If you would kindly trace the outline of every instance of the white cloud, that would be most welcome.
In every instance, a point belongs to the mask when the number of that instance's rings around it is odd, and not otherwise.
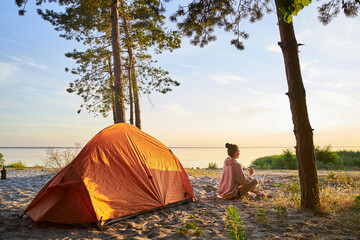
[[[9,132],[0,132],[0,136],[4,136],[4,139],[8,139],[9,135],[11,137],[31,137],[33,136],[29,133],[25,133]],[[8,143],[1,143],[2,146],[7,146]],[[18,146],[17,144],[16,146]]]
[[[24,46],[24,44],[20,42],[16,41],[15,40],[3,37],[0,37],[0,41],[2,41],[15,44],[20,46]]]
[[[310,61],[301,61],[300,65],[301,65],[302,76],[305,83],[309,83],[315,86],[316,85],[320,85],[322,84],[318,82],[323,76],[323,69],[318,65],[320,64],[318,60],[312,60]]]
[[[309,61],[302,61],[300,62],[301,70],[306,71],[310,69],[311,68],[315,68],[313,67],[319,64],[319,61],[316,59]]]
[[[39,128],[43,128],[41,129],[48,128],[65,129],[76,129],[74,130],[83,129],[95,131],[98,131],[99,129],[95,127],[92,127],[80,125],[70,124],[58,124],[60,123],[53,124],[49,124],[29,123],[25,123],[22,125],[26,127]],[[62,119],[65,121],[71,119]]]
[[[249,87],[248,92],[249,92],[255,95],[262,95],[265,93],[261,91],[260,91],[250,88]]]
[[[281,49],[278,45],[274,44],[273,44],[266,46],[266,48],[267,50],[272,52],[281,53]]]
[[[330,90],[321,89],[313,92],[309,95],[308,99],[309,103],[309,114],[314,123],[314,127],[321,129],[330,129],[335,127],[354,126],[358,126],[358,122],[360,121],[360,97],[358,96],[350,95],[346,92],[340,92],[337,90],[330,89]]]
[[[322,42],[319,46],[322,52],[333,59],[337,61],[343,61],[343,60],[351,62],[358,62],[358,60],[360,45],[358,41],[357,41],[360,37],[359,31],[353,31],[352,30],[353,34],[346,34],[342,31],[337,31],[335,32],[330,30],[327,34],[327,39]]]
[[[302,18],[300,22],[296,22],[296,29],[301,29],[297,35],[298,42],[306,44],[301,49],[303,54],[309,53],[311,56],[318,55],[324,60],[339,62],[359,62],[359,50],[360,44],[358,40],[360,37],[360,31],[353,30],[357,28],[359,22],[357,18],[346,18],[343,14],[339,14],[331,23],[325,26],[318,22],[317,22],[315,18],[309,21],[309,15]],[[316,15],[318,15],[315,7],[313,10]]]
[[[360,74],[360,70],[350,70],[338,68],[330,68],[323,64],[317,64],[315,60],[311,62],[302,62],[301,64],[304,82],[309,83],[314,87],[328,88],[332,89],[337,88],[356,88],[360,86],[360,83],[358,79]]]
[[[308,76],[310,79],[317,78],[322,76],[322,73],[320,69],[315,67],[310,67],[309,69],[308,67],[307,73],[308,71]]]
[[[194,78],[196,78],[204,80],[209,80],[218,84],[225,85],[237,82],[245,82],[249,80],[234,74],[224,73],[214,73],[209,71],[203,70],[200,71],[193,71],[192,73]]]
[[[360,73],[360,69],[356,70],[334,69],[335,68],[331,69],[327,69],[326,72],[327,73],[326,78],[325,86],[330,88],[349,87],[353,88],[356,87],[358,88],[360,85],[359,79]]]
[[[211,75],[209,78],[216,83],[221,84],[229,84],[235,82],[244,82],[248,80],[236,75],[228,74],[217,74],[215,75]]]
[[[13,77],[15,76],[17,71],[18,71],[18,68],[12,64],[1,62],[0,63],[0,85],[2,85],[11,81],[13,81]]]
[[[19,117],[17,115],[13,114],[0,113],[0,118],[5,119],[6,118],[7,119],[11,118],[11,119]]]
[[[292,128],[291,115],[289,104],[289,102],[286,96],[282,94],[259,94],[261,93],[249,97],[249,96],[231,104],[227,102],[219,102],[215,105],[216,109],[214,112],[216,112],[217,122],[227,124],[221,127],[236,128],[237,131],[246,132],[277,132],[286,131]]]
[[[45,65],[41,64],[37,62],[33,59],[26,56],[18,57],[8,56],[13,60],[14,60],[19,63],[22,64],[23,64],[40,69],[45,69],[48,67]]]
[[[335,111],[339,110],[341,108],[352,108],[356,105],[360,105],[357,101],[353,101],[356,99],[352,99],[352,97],[348,95],[343,93],[326,90],[319,90],[315,92],[315,93],[318,98],[318,100],[324,103],[328,106],[328,108],[332,109]],[[333,109],[335,105],[337,109]]]
[[[70,108],[68,109],[75,109],[77,110],[80,103],[80,98],[79,98],[75,95],[71,95],[69,94],[65,91],[62,93],[58,91],[43,91],[43,89],[39,88],[29,87],[25,86],[18,89],[19,93],[20,93],[26,96],[34,101],[40,101],[45,105],[49,106],[50,108],[52,105],[59,106],[65,106]],[[21,105],[16,107],[28,108],[28,103],[24,103],[25,105]],[[9,104],[13,105],[16,102],[10,102]]]
[[[159,107],[161,108],[165,110],[165,111],[175,115],[182,116],[188,116],[192,115],[191,112],[179,104],[169,104]]]
[[[329,81],[325,82],[324,86],[326,86],[328,88],[336,89],[349,86],[350,84],[349,82],[337,80],[333,80],[335,81]]]

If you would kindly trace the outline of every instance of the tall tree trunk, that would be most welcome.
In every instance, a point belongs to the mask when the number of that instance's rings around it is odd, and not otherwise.
[[[318,209],[320,206],[318,181],[314,148],[313,137],[313,130],[310,124],[307,110],[306,99],[306,94],[302,79],[298,54],[298,47],[292,23],[289,24],[284,22],[281,18],[278,8],[278,0],[275,0],[277,12],[281,42],[278,43],[282,50],[285,65],[288,88],[288,92],[287,94],[289,98],[296,141],[296,152],[299,168],[299,174],[301,190],[301,207],[311,209]]]
[[[132,59],[132,78],[131,76],[133,90],[135,111],[135,126],[140,129],[141,129],[141,118],[140,105],[140,101],[138,87],[137,83],[135,65],[134,58],[132,54],[132,50],[130,49]]]
[[[133,55],[132,44],[131,35],[130,37],[128,21],[125,11],[125,8],[124,1],[120,0],[121,8],[121,17],[123,20],[124,24],[124,28],[126,39],[126,44],[127,46],[130,63],[131,72],[131,76],[130,79],[132,84],[135,109],[135,126],[140,129],[141,129],[141,119],[139,95],[137,81],[136,77],[135,60]]]
[[[127,66],[128,76],[128,82],[129,80],[128,86],[129,92],[130,108],[130,124],[134,125],[134,105],[132,89],[131,74],[131,67],[129,62]]]
[[[112,49],[113,53],[114,71],[115,78],[114,82],[115,102],[114,106],[115,106],[114,123],[126,122],[125,116],[124,93],[123,74],[121,60],[120,41],[119,18],[119,14],[117,8],[119,4],[119,0],[113,0],[111,6],[111,16],[112,38]]]
[[[132,57],[133,59],[132,64],[133,62],[132,69],[133,69],[132,82],[134,98],[135,112],[135,126],[140,129],[141,129],[141,118],[140,105],[140,101],[138,88],[136,76],[135,65],[133,55]]]
[[[109,87],[111,91],[111,98],[112,106],[113,118],[115,124],[117,117],[116,119],[115,102],[114,85],[114,81],[111,60],[111,56],[109,56],[108,61],[109,66],[109,70],[110,80]]]

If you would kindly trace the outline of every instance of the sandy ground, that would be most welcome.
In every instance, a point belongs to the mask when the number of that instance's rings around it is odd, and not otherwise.
[[[52,178],[55,173],[49,170],[27,169],[25,170],[8,170],[6,180],[0,180],[0,239],[228,239],[228,234],[226,230],[226,208],[234,205],[243,220],[246,239],[360,239],[360,226],[359,221],[353,221],[349,218],[340,218],[331,214],[317,214],[296,208],[287,210],[288,216],[279,216],[274,207],[274,197],[266,199],[257,199],[251,195],[243,199],[233,200],[217,199],[217,190],[220,179],[221,171],[213,172],[200,176],[194,173],[188,175],[196,196],[195,202],[184,205],[144,214],[110,225],[101,231],[91,228],[78,228],[62,227],[36,223],[26,217],[19,219],[18,214],[22,212],[46,182]],[[257,178],[260,183],[260,188],[264,188],[267,194],[276,196],[278,191],[277,184],[288,182],[292,177],[296,176],[297,172],[288,172],[270,171],[268,172],[257,172]],[[192,230],[185,234],[178,231],[188,222],[195,222],[197,227],[202,229],[200,237]],[[264,214],[259,214],[259,210],[264,210]]]

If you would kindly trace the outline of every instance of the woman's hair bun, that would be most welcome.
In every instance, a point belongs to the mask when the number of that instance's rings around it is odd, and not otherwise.
[[[235,153],[238,151],[240,151],[238,146],[234,144],[226,143],[225,146],[227,149],[227,150],[229,157],[232,157],[233,158]]]

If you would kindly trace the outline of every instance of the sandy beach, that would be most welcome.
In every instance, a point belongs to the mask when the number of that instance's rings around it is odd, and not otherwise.
[[[292,182],[297,176],[297,171],[258,171],[256,175],[260,183],[259,188],[264,190],[271,197],[263,199],[257,199],[252,194],[242,199],[232,200],[218,199],[217,190],[221,175],[221,170],[210,171],[206,170],[186,169],[196,197],[194,202],[188,204],[139,215],[135,217],[118,222],[106,227],[101,231],[91,228],[75,228],[60,226],[55,226],[45,223],[36,223],[24,215],[20,220],[18,217],[39,191],[55,174],[54,170],[44,169],[34,169],[16,170],[10,169],[7,173],[7,180],[0,180],[0,239],[228,239],[228,234],[226,228],[226,207],[233,206],[238,211],[243,222],[243,226],[246,239],[360,239],[360,229],[359,212],[352,211],[350,206],[344,206],[344,210],[338,212],[326,211],[322,213],[315,213],[299,209],[298,204],[286,205],[286,214],[281,215],[275,207],[279,202],[283,193],[280,187]],[[195,223],[200,232],[190,229],[186,232],[181,231],[188,222]],[[360,171],[350,173],[341,173],[342,176],[346,175],[360,177]],[[326,177],[334,173],[324,172],[319,172],[320,176]]]

